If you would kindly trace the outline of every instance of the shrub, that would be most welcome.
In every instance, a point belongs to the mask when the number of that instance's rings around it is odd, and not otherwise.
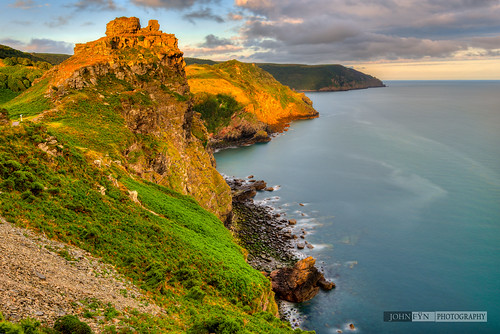
[[[21,326],[14,324],[6,322],[0,322],[0,333],[5,334],[24,334],[24,332]]]
[[[85,323],[79,320],[76,316],[72,315],[67,315],[57,319],[54,325],[54,329],[64,334],[92,334],[91,328]]]
[[[191,288],[186,296],[186,298],[194,300],[199,301],[201,302],[204,298],[206,294],[202,291],[200,287],[196,286],[195,286]]]
[[[202,320],[198,322],[192,327],[188,330],[188,334],[216,333],[217,334],[236,334],[241,332],[243,323],[240,319],[236,319],[228,317],[220,316],[214,316],[206,320]]]

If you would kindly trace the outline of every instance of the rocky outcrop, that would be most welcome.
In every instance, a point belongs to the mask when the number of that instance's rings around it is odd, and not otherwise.
[[[134,136],[116,148],[123,156],[124,166],[130,171],[143,178],[191,196],[197,200],[200,205],[214,213],[223,220],[227,219],[231,210],[231,198],[230,189],[215,168],[215,160],[211,152],[204,144],[204,138],[208,136],[199,118],[193,111],[189,85],[186,79],[183,53],[179,50],[177,38],[172,34],[162,33],[157,20],[151,20],[146,28],[141,28],[139,19],[122,17],[107,23],[106,36],[95,41],[75,45],[75,55],[46,73],[45,77],[50,79],[48,94],[60,105],[75,103],[83,94],[75,94],[75,91],[85,90],[89,92],[100,90],[107,90],[107,96],[120,103],[114,110],[123,118],[123,124]],[[91,103],[97,104],[106,102],[98,100]],[[114,91],[113,85],[123,89]],[[100,152],[104,155],[110,152]]]
[[[315,259],[311,257],[308,257],[299,261],[291,268],[278,269],[270,273],[270,277],[272,282],[272,286],[277,298],[292,302],[303,302],[311,299],[318,293],[320,288],[327,290],[331,290],[335,286],[333,283],[326,281],[323,275],[315,266]]]

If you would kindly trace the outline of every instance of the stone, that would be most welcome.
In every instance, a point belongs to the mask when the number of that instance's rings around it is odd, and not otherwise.
[[[305,244],[303,243],[298,243],[297,245],[297,249],[304,249],[305,248]]]
[[[253,183],[253,188],[254,186],[257,191],[259,191],[264,190],[267,186],[266,182],[262,180],[258,180]]]
[[[323,290],[328,291],[333,289],[336,287],[335,283],[331,282],[332,281],[328,281],[323,277],[318,280],[317,285]]]
[[[270,275],[273,290],[275,293],[277,298],[292,302],[301,302],[309,300],[317,294],[320,288],[327,291],[335,288],[335,284],[326,280],[323,275],[315,266],[315,259],[312,257],[308,257],[299,261],[291,268],[286,268],[274,270]]]
[[[138,203],[139,203],[138,196],[138,192],[134,190],[135,191],[130,191],[129,189],[128,194],[129,192],[129,197],[133,202]]]
[[[272,187],[268,187],[264,189],[266,190],[264,191],[269,191],[270,192],[274,191],[274,188]]]
[[[291,219],[288,221],[289,225],[296,225],[297,224],[297,220],[295,219]]]
[[[110,37],[112,36],[116,36],[130,34],[134,34],[138,32],[141,28],[139,19],[135,17],[131,17],[129,18],[125,17],[121,17],[109,22],[106,27],[106,36]]]
[[[351,330],[355,330],[355,328],[354,324],[350,323],[352,324],[349,324],[350,331]]]
[[[150,32],[154,32],[159,31],[160,27],[160,26],[157,20],[149,20],[148,25],[148,26],[144,29]]]
[[[278,298],[284,300],[292,302],[303,302],[311,299],[318,293],[319,289],[317,282],[321,279],[322,275],[315,266],[316,259],[309,257],[297,262],[294,267],[275,270],[270,275],[272,284],[272,288]]]
[[[315,247],[311,244],[309,243],[305,246],[309,249],[313,249]]]
[[[46,280],[46,276],[36,271],[34,272],[36,276],[40,278],[42,280]]]

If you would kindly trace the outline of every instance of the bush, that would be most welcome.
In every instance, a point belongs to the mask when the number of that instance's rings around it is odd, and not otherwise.
[[[85,323],[79,320],[76,316],[72,315],[67,315],[57,319],[54,325],[54,329],[64,334],[92,334],[91,328]]]
[[[191,288],[186,296],[186,298],[202,302],[206,294],[202,291],[200,287],[196,286],[195,286]]]
[[[192,327],[188,330],[188,334],[202,334],[206,333],[227,334],[236,334],[241,332],[243,323],[240,319],[229,318],[221,316],[213,316],[207,320],[203,320],[198,322]]]
[[[24,332],[21,326],[14,324],[6,322],[0,322],[0,333],[3,334],[24,334]]]
[[[223,94],[212,95],[208,94],[203,101],[194,106],[195,111],[199,112],[206,125],[208,131],[212,133],[216,133],[218,129],[229,124],[232,115],[241,110],[242,107],[232,96]]]
[[[25,319],[21,320],[20,325],[22,328],[24,332],[24,334],[35,334],[39,333],[40,322],[30,318]]]

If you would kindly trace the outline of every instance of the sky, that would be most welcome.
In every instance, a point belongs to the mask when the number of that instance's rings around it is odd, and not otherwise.
[[[375,76],[383,80],[442,79],[500,79],[500,0],[112,0],[2,0],[0,6],[0,43],[27,52],[73,53],[74,44],[95,40],[105,35],[106,23],[120,16],[137,16],[145,27],[150,19],[158,19],[162,31],[175,34],[179,41],[179,46],[186,56],[218,60],[238,59],[238,61],[313,64],[342,64]]]

